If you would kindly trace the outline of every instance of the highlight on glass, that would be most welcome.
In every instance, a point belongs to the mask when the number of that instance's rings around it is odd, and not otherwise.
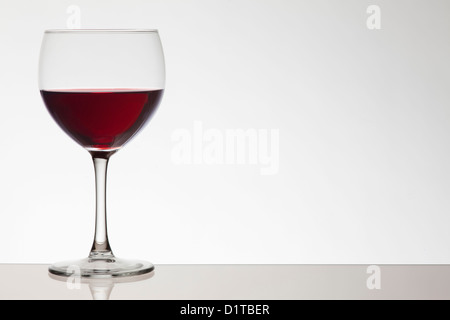
[[[85,30],[76,30],[49,30],[45,31],[41,47],[39,66],[39,87],[44,104],[52,117],[64,132],[91,154],[94,166],[96,193],[95,228],[93,244],[89,254],[85,259],[55,263],[49,267],[49,273],[61,276],[71,276],[76,265],[82,277],[117,277],[144,274],[152,271],[154,267],[151,263],[137,260],[126,260],[118,258],[114,255],[108,241],[106,205],[106,181],[108,161],[113,154],[117,152],[127,143],[149,122],[159,105],[164,92],[165,74],[164,56],[158,30]]]

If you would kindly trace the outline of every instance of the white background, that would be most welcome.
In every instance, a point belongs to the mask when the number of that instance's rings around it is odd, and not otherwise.
[[[92,241],[94,220],[94,183],[92,164],[88,154],[61,131],[48,114],[40,98],[37,83],[38,55],[43,32],[47,28],[66,28],[68,5],[80,6],[82,28],[159,28],[165,52],[167,73],[166,93],[157,114],[139,136],[110,160],[108,194],[109,226],[111,245],[118,256],[151,260],[155,263],[450,263],[450,41],[449,1],[445,1],[257,0],[62,1],[0,0],[0,262],[36,262],[45,263],[87,256]],[[184,128],[193,131],[194,121],[201,121],[205,129],[280,129],[279,174],[263,177],[257,165],[175,165],[171,159],[173,131]],[[366,9],[372,3],[381,7],[381,30],[368,30]]]

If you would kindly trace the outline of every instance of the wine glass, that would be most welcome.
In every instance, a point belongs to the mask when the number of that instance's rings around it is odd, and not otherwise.
[[[109,158],[130,140],[149,120],[157,109],[164,91],[165,73],[163,50],[157,30],[79,30],[47,30],[44,35],[41,47],[39,66],[39,88],[44,102],[49,112],[58,125],[73,139],[91,154],[95,171],[96,196],[95,234],[92,248],[87,258],[80,260],[56,263],[49,267],[49,272],[56,275],[69,276],[76,272],[82,277],[108,278],[144,274],[152,271],[155,267],[149,262],[120,259],[114,256],[108,241],[106,218],[106,177]]]

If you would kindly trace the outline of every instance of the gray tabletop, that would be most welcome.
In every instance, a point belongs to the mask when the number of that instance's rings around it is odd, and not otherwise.
[[[226,300],[331,299],[450,299],[450,265],[379,265],[375,266],[363,265],[157,265],[155,271],[148,275],[129,278],[120,278],[113,280],[84,280],[74,276],[67,278],[50,277],[47,271],[48,266],[40,264],[0,264],[0,299],[155,299],[180,299],[195,300],[199,299]]]

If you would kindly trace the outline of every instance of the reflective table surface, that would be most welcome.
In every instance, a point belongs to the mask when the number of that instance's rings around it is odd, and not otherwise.
[[[68,278],[60,278],[48,274],[48,265],[36,264],[0,264],[0,299],[138,299],[161,300],[273,300],[328,299],[450,299],[450,265],[379,265],[375,266],[363,265],[156,265],[155,271],[147,275],[129,278],[87,280],[78,278],[75,271],[73,276]]]

